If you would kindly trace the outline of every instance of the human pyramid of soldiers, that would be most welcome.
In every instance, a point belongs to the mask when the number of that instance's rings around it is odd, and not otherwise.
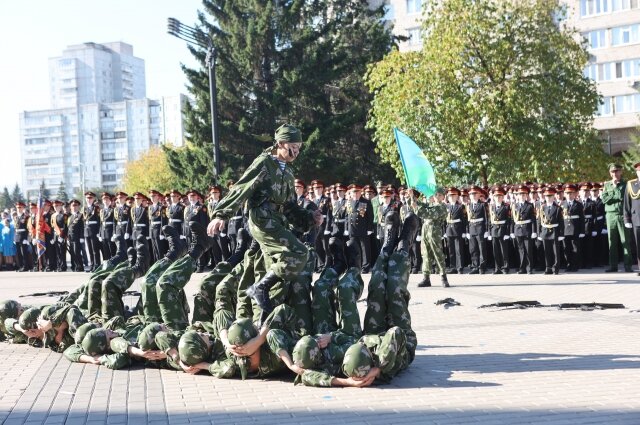
[[[262,378],[288,373],[295,375],[295,382],[315,386],[368,386],[376,382],[388,382],[412,363],[418,341],[410,323],[408,280],[417,258],[422,257],[423,287],[431,285],[430,274],[436,270],[447,288],[447,274],[464,272],[463,245],[468,241],[472,274],[485,273],[490,245],[497,274],[509,272],[509,245],[515,241],[520,255],[519,273],[533,273],[536,245],[541,244],[545,274],[557,273],[564,254],[568,271],[575,271],[587,252],[594,252],[612,213],[627,210],[623,184],[615,179],[621,168],[612,163],[613,189],[596,184],[494,186],[490,191],[474,185],[464,193],[456,188],[440,189],[427,200],[409,188],[397,196],[393,186],[378,185],[379,204],[374,208],[370,199],[375,189],[338,183],[326,189],[320,180],[310,184],[314,196],[306,196],[303,182],[296,179],[288,165],[298,156],[303,141],[297,128],[286,124],[277,129],[273,146],[263,152],[221,200],[218,195],[206,211],[195,190],[187,193],[193,213],[172,213],[180,204],[177,190],[170,193],[172,201],[163,214],[158,191],[150,191],[152,204],[144,215],[117,206],[112,227],[117,229],[127,213],[132,223],[105,240],[114,242],[113,254],[93,270],[86,283],[52,305],[28,308],[11,299],[0,304],[0,335],[13,342],[54,349],[71,361],[121,368],[137,363],[195,374],[203,370],[217,378]],[[205,262],[202,258],[224,239],[233,220],[239,221],[233,248],[197,285],[191,317],[184,287]],[[137,278],[141,278],[139,303],[129,310],[122,299]],[[371,272],[366,299],[366,311],[362,320],[356,304],[365,289],[361,273]],[[161,236],[152,244],[143,229],[156,227]],[[626,271],[631,271],[631,256],[623,241]],[[135,193],[136,208],[143,206],[144,194]],[[449,264],[447,269],[443,246],[449,251]],[[639,199],[638,181],[631,189]],[[617,271],[617,258],[607,271]],[[208,214],[205,222],[198,220],[198,214]],[[166,252],[160,249],[158,241],[166,242]],[[165,216],[170,220],[167,224],[155,218]],[[618,227],[628,229],[626,217]],[[615,202],[617,211],[606,209]],[[74,217],[83,217],[76,207]],[[377,215],[377,229],[371,224]],[[315,270],[321,274],[313,281]]]

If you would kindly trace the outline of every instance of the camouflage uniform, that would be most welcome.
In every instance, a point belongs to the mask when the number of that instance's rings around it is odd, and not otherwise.
[[[21,306],[20,303],[14,300],[7,300],[0,303],[0,341],[4,341],[7,337],[11,337],[13,334],[9,332],[5,326],[5,320],[9,319],[16,320],[19,318],[21,312],[29,308],[28,306]],[[19,337],[16,343],[23,343],[27,341]]]
[[[418,202],[417,205],[416,213],[422,221],[421,237],[422,269],[422,274],[429,277],[433,261],[435,260],[436,268],[440,275],[444,275],[446,270],[444,253],[442,248],[441,241],[443,236],[442,231],[443,224],[447,215],[447,210],[445,204],[429,204]]]
[[[57,352],[62,352],[68,347],[75,343],[74,339],[77,329],[88,321],[77,306],[62,302],[60,302],[41,308],[40,318],[51,321],[52,329],[45,333],[43,342],[45,347],[48,347]],[[59,342],[56,339],[56,329],[66,322],[68,327],[62,331],[62,336]]]
[[[186,255],[171,264],[162,274],[156,284],[157,298],[162,320],[170,329],[176,331],[185,329],[189,324],[188,316],[189,312],[188,307],[183,301],[184,287],[189,281],[193,273],[196,269],[196,261],[191,256]]]
[[[360,318],[357,308],[357,300],[362,294],[364,283],[361,277],[359,269],[352,267],[339,280],[333,268],[327,268],[313,285],[313,297],[312,306],[314,325],[314,333],[319,334],[333,332],[339,329],[344,333],[357,338],[362,335],[362,329],[360,323]]]
[[[200,321],[212,321],[215,308],[215,297],[216,289],[221,282],[232,270],[231,264],[224,262],[219,262],[216,266],[210,273],[206,275],[198,285],[194,297],[194,311],[192,319],[192,323]]]

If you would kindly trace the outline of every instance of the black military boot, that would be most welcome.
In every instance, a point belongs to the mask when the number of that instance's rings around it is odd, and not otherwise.
[[[417,286],[420,287],[431,287],[430,276],[428,275],[424,275],[423,280],[420,282],[419,282]]]
[[[246,290],[246,294],[254,299],[263,312],[263,319],[261,316],[261,324],[263,320],[274,308],[269,297],[269,291],[280,279],[274,272],[270,271],[259,281],[255,283]]]
[[[233,268],[242,261],[244,257],[245,253],[249,248],[250,241],[252,244],[250,233],[245,229],[243,228],[238,230],[237,235],[237,239],[236,248],[232,254],[227,261]]]
[[[391,211],[385,215],[384,226],[385,226],[384,233],[384,241],[381,250],[383,252],[390,256],[393,252],[395,248],[397,242],[399,226],[399,218],[397,212]]]
[[[447,276],[446,274],[445,274],[441,276],[441,280],[442,286],[446,288],[446,287],[450,287],[450,285],[448,281]]]
[[[339,277],[341,275],[347,270],[347,260],[344,251],[344,244],[342,240],[338,238],[332,237],[329,241],[329,250],[331,254],[333,261],[332,267]]]
[[[171,262],[172,262],[183,256],[187,250],[187,245],[185,240],[181,239],[177,231],[174,226],[168,225],[162,226],[162,234],[166,237],[168,244],[168,250],[164,258]]]
[[[136,262],[136,249],[132,247],[127,249],[127,259],[129,267],[134,267]]]
[[[209,238],[206,233],[206,229],[202,225],[194,221],[189,222],[189,226],[191,233],[192,240],[191,241],[191,247],[187,255],[191,256],[197,263],[200,258],[212,245],[212,238]]]
[[[135,264],[132,268],[135,278],[142,276],[146,273],[150,266],[150,254],[147,241],[145,236],[139,235],[136,241],[136,260]]]
[[[112,257],[107,260],[107,267],[115,266],[121,263],[127,259],[127,252],[126,243],[122,235],[117,236],[115,241],[116,249],[116,253]]]
[[[398,250],[408,253],[416,239],[417,233],[419,229],[419,221],[418,216],[410,212],[405,218],[399,238],[398,246]]]

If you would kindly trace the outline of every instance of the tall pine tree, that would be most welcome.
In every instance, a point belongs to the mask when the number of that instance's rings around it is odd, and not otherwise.
[[[18,184],[16,183],[11,195],[12,204],[14,205],[18,202],[25,202],[25,199],[23,194]]]
[[[382,23],[383,9],[371,10],[366,0],[203,0],[204,12],[199,14],[199,29],[211,35],[218,54],[217,75],[218,122],[223,178],[237,178],[259,152],[270,146],[275,129],[285,121],[300,127],[305,141],[301,155],[294,165],[299,171],[295,174],[304,179],[318,178],[331,182],[336,180],[370,182],[376,177],[391,179],[394,173],[373,154],[375,147],[364,127],[371,97],[364,85],[363,78],[368,64],[378,61],[389,51],[393,40],[391,33]],[[195,103],[187,106],[185,124],[189,137],[187,147],[176,149],[167,147],[171,169],[180,177],[180,187],[204,187],[212,182],[212,149],[208,74],[204,65],[205,51],[189,47],[193,54],[204,66],[199,69],[184,68]]]
[[[64,181],[61,181],[57,192],[56,199],[60,201],[66,202],[69,200],[66,191],[66,187]]]
[[[5,186],[2,191],[2,195],[0,195],[0,209],[2,210],[13,207],[12,206],[12,199],[7,187]]]
[[[49,199],[51,194],[50,193],[49,189],[46,188],[46,185],[44,179],[43,179],[40,185],[39,190],[41,194],[44,199]]]

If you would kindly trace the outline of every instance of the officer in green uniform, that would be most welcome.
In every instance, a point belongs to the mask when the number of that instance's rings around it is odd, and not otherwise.
[[[247,291],[256,301],[263,311],[263,320],[274,308],[268,292],[276,283],[294,279],[306,265],[308,257],[308,248],[296,238],[289,226],[306,233],[313,225],[319,225],[323,222],[322,213],[318,210],[312,212],[298,205],[295,198],[294,177],[287,164],[293,162],[298,156],[302,142],[300,130],[286,123],[275,131],[275,145],[264,151],[251,165],[233,187],[229,194],[216,205],[208,231],[211,236],[218,234],[232,215],[248,200],[249,212],[249,227],[252,235],[258,241],[264,257],[267,273]]]
[[[618,245],[621,244],[623,248],[624,262],[625,272],[632,272],[632,262],[629,236],[629,232],[624,223],[623,213],[627,182],[621,178],[622,169],[620,165],[612,163],[609,166],[609,172],[612,180],[605,182],[603,192],[601,196],[602,200],[605,205],[605,215],[608,232],[609,250],[609,268],[604,271],[609,272],[617,272],[619,259],[618,254]]]
[[[418,285],[418,287],[431,287],[430,276],[432,264],[435,260],[435,266],[441,277],[442,286],[446,287],[450,286],[447,279],[444,253],[442,248],[443,226],[447,216],[447,209],[445,205],[438,201],[438,196],[433,196],[430,203],[417,202],[416,214],[422,219],[421,239],[422,267],[423,279]],[[439,193],[444,194],[444,189],[438,189]]]

